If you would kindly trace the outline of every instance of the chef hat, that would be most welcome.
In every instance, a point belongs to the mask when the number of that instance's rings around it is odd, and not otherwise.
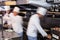
[[[10,6],[5,6],[5,10],[8,11],[6,10],[10,10]]]
[[[12,10],[19,13],[20,9],[21,8],[16,7]]]
[[[37,12],[38,13],[44,16],[46,14],[47,10],[47,9],[40,7],[38,7]]]

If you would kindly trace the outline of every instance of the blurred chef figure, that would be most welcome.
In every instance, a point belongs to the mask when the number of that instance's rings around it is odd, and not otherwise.
[[[37,12],[37,14],[32,15],[29,22],[28,26],[27,31],[28,40],[37,40],[37,32],[39,31],[40,34],[44,37],[48,37],[47,33],[44,31],[40,24],[40,19],[38,18],[41,18],[46,14],[47,10],[47,9],[40,7],[38,7]]]
[[[3,19],[3,24],[7,23],[8,24],[9,17],[10,11],[10,6],[4,6],[5,8],[6,13],[4,14]]]
[[[19,40],[23,40],[23,28],[22,23],[23,25],[23,20],[21,16],[18,15],[20,11],[20,8],[16,7],[13,9],[13,16],[10,17],[11,19],[12,24],[11,22],[13,30],[19,35],[21,39]]]

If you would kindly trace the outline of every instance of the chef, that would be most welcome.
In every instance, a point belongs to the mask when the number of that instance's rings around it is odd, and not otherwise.
[[[43,29],[40,24],[40,19],[38,18],[41,18],[46,14],[47,10],[47,9],[40,7],[38,7],[37,12],[37,14],[32,15],[29,21],[28,28],[27,27],[27,32],[28,40],[37,40],[37,32],[39,31],[40,34],[44,37],[48,37],[49,39],[48,35]]]
[[[11,23],[11,19],[10,18],[13,14],[14,13],[10,12],[11,8],[10,10],[10,6],[4,6],[5,8],[6,13],[5,14],[3,17],[3,25],[5,28],[9,28],[8,29],[4,31],[10,32],[12,32],[14,31],[10,28],[12,28]]]
[[[18,15],[20,11],[20,8],[16,7],[13,9],[13,16],[9,17],[11,18],[11,22],[13,23],[11,23],[14,31],[20,36],[20,40],[23,40],[23,28],[22,23],[23,25],[23,20],[21,16]]]
[[[7,23],[8,25],[9,20],[10,8],[10,6],[4,6],[5,8],[6,13],[4,14],[3,19],[3,24]]]

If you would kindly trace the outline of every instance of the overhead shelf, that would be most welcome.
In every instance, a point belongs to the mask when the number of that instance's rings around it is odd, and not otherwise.
[[[60,14],[60,12],[52,12],[48,11],[47,13],[54,14]]]

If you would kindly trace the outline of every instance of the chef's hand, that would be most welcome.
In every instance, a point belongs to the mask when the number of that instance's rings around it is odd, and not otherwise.
[[[12,27],[11,23],[9,26],[8,24],[8,28],[11,29]]]
[[[3,28],[4,27],[8,28],[8,25],[7,24],[3,24]]]
[[[50,34],[48,34],[47,38],[50,39],[52,38]]]

